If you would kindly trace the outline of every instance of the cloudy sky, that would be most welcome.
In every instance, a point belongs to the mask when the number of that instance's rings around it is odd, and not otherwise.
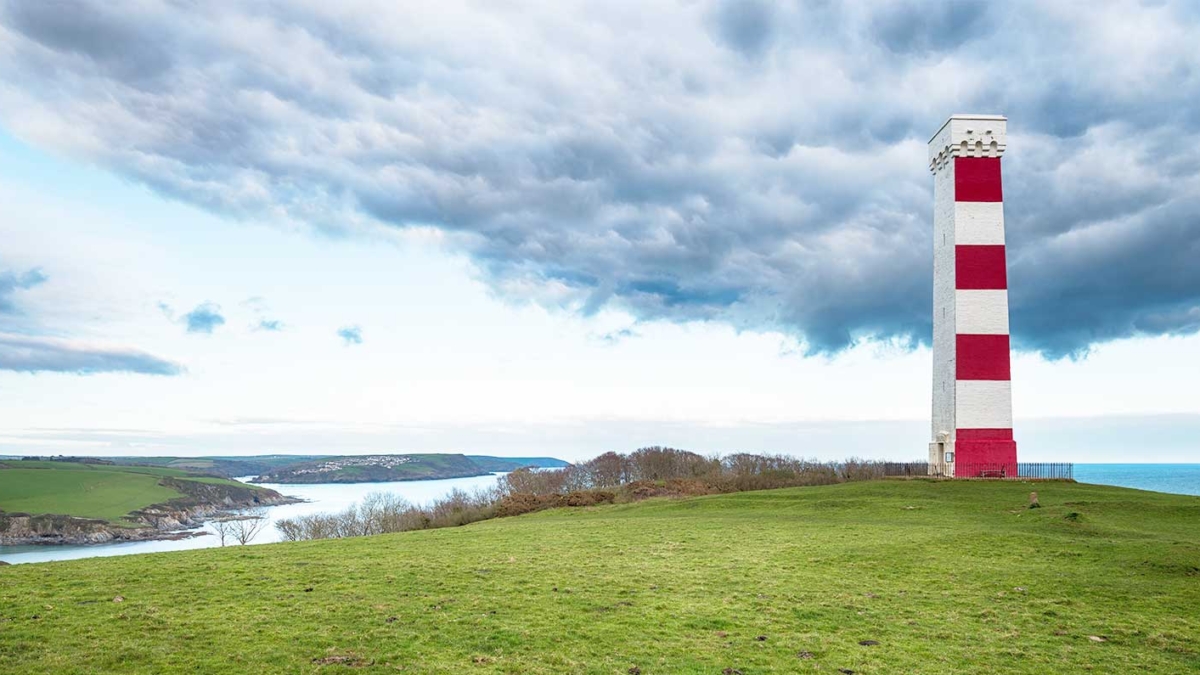
[[[456,451],[581,456],[660,443],[707,451],[760,450],[815,456],[924,457],[929,415],[932,185],[924,144],[951,112],[1001,113],[1010,117],[1005,169],[1016,435],[1024,459],[1195,461],[1200,445],[1200,8],[1187,2],[1003,2],[641,0],[637,2],[194,2],[190,0],[0,0],[0,453],[153,454]]]

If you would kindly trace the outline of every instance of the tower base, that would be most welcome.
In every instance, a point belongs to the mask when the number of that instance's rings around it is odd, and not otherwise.
[[[1012,440],[960,440],[955,443],[955,460],[954,473],[955,477],[1016,477],[1018,473],[1016,443]]]

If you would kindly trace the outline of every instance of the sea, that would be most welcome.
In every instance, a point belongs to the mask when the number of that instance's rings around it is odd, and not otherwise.
[[[1159,492],[1188,495],[1200,495],[1200,464],[1074,464],[1074,478],[1079,482],[1131,488]]]
[[[342,511],[372,492],[385,492],[399,496],[414,504],[425,505],[458,489],[469,491],[495,486],[500,473],[487,476],[453,479],[381,483],[296,485],[268,484],[263,486],[306,500],[300,503],[267,508],[268,524],[251,544],[273,543],[281,539],[273,524],[279,520],[307,514]],[[1160,492],[1200,496],[1200,464],[1075,464],[1075,479],[1080,482],[1108,485]],[[219,542],[208,526],[192,531],[200,536],[172,541],[153,541],[81,546],[0,546],[0,561],[16,564],[194,549],[218,546]]]

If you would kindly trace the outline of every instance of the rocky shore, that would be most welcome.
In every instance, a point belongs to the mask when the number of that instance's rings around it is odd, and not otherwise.
[[[198,527],[215,516],[226,512],[249,508],[295,503],[301,501],[264,488],[193,481],[184,479],[164,478],[161,484],[181,492],[184,496],[162,504],[155,505],[130,513],[122,523],[54,514],[0,513],[0,545],[84,545],[155,540],[169,540],[187,538],[203,533],[181,531]]]

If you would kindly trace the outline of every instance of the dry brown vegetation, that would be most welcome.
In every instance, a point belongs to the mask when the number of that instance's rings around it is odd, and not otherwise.
[[[501,477],[496,488],[470,493],[458,490],[426,507],[414,505],[392,494],[374,493],[342,512],[304,516],[276,523],[285,540],[328,539],[457,526],[497,517],[508,517],[557,507],[583,507],[634,501],[655,497],[683,497],[802,486],[824,485],[884,477],[884,462],[851,459],[838,462],[822,462],[781,455],[734,454],[726,456],[704,456],[690,451],[654,446],[625,455],[609,451],[589,461],[554,470],[518,469]]]

